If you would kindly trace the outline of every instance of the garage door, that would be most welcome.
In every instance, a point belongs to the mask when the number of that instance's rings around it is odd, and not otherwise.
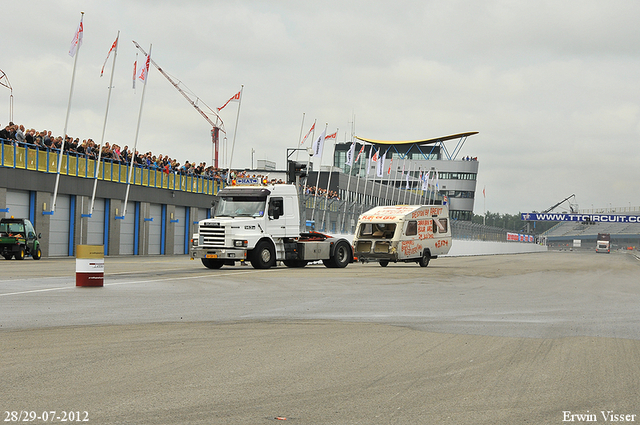
[[[147,217],[152,219],[149,223],[149,245],[148,250],[149,254],[161,254],[161,248],[162,213],[162,209],[160,204],[150,204],[150,217]]]
[[[50,233],[49,256],[69,256],[69,235],[70,225],[71,203],[71,197],[68,195],[62,195],[58,194],[56,201],[55,211],[50,220]]]
[[[92,245],[104,245],[104,235],[105,213],[105,199],[95,199],[93,212],[90,218],[87,218],[88,222],[87,239],[87,244]]]
[[[10,217],[12,216],[16,218],[29,218],[29,191],[17,191],[7,190],[6,197],[6,204],[8,211],[4,216]]]
[[[186,221],[186,208],[181,206],[176,206],[174,216],[174,248],[173,253],[178,255],[182,254],[186,254],[185,249],[185,226],[189,224]]]
[[[128,210],[123,220],[119,220],[120,222],[120,244],[119,251],[120,255],[134,255],[134,226],[136,214],[135,215],[135,210],[137,206],[135,203],[129,203],[127,210]]]

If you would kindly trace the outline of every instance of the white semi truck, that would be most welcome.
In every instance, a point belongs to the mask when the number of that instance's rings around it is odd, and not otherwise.
[[[448,253],[451,247],[452,239],[448,208],[444,205],[399,205],[376,207],[362,214],[359,218],[353,243],[355,250],[355,256],[362,261],[377,261],[382,267],[386,267],[390,262],[417,262],[421,267],[426,267],[431,259]]]
[[[332,236],[317,232],[300,232],[301,227],[300,206],[296,186],[292,184],[261,184],[258,179],[249,180],[247,185],[227,186],[218,193],[213,203],[212,218],[200,221],[197,226],[197,232],[193,236],[190,254],[192,259],[200,258],[204,266],[211,269],[218,269],[227,264],[231,265],[240,261],[249,261],[254,268],[265,269],[275,266],[277,261],[282,261],[286,267],[304,267],[308,262],[321,260],[326,267],[343,268],[353,261],[353,253],[351,243],[346,239]]]

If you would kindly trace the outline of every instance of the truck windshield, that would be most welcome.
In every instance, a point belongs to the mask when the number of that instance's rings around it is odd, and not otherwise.
[[[266,202],[266,198],[258,197],[221,197],[215,208],[214,216],[218,217],[222,216],[233,217],[262,217],[264,214]]]

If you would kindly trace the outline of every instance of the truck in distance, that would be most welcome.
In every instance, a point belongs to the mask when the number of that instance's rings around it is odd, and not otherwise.
[[[596,253],[610,253],[611,245],[610,234],[606,233],[598,233],[597,237],[596,246]]]
[[[449,252],[452,242],[448,209],[447,205],[399,205],[376,207],[360,215],[357,225],[353,243],[356,257],[362,261],[377,261],[382,267],[386,267],[390,262],[416,262],[422,267],[426,267],[430,260]]]
[[[261,184],[259,179],[244,179],[248,182],[238,180],[239,185],[225,187],[217,194],[212,211],[212,218],[200,221],[197,226],[197,232],[193,236],[190,254],[192,259],[200,258],[204,266],[211,269],[218,269],[226,264],[230,265],[240,261],[249,261],[254,268],[265,269],[275,266],[277,261],[282,261],[286,267],[305,267],[308,262],[321,260],[326,267],[343,268],[353,261],[352,247],[349,240],[317,232],[301,232],[300,206],[297,187],[292,184]]]

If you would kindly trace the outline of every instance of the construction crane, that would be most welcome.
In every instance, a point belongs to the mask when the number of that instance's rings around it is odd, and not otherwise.
[[[212,127],[211,134],[215,151],[214,162],[214,167],[218,169],[219,145],[219,132],[221,131],[226,134],[222,120],[218,114],[198,97],[194,95],[195,101],[183,90],[179,87],[180,81],[176,82],[160,67],[157,64],[153,59],[150,59],[150,63],[167,79],[204,118]],[[207,109],[209,114],[215,116],[215,123],[211,118],[202,108],[198,106],[198,102]],[[146,56],[147,54],[141,46],[136,42],[132,40],[135,46]]]
[[[551,207],[543,211],[542,213],[548,213],[556,208],[566,201],[567,201],[572,198],[575,198],[575,194],[572,194],[561,201],[557,203]],[[577,213],[578,211],[577,206],[578,205],[569,203],[569,208],[571,213]]]

